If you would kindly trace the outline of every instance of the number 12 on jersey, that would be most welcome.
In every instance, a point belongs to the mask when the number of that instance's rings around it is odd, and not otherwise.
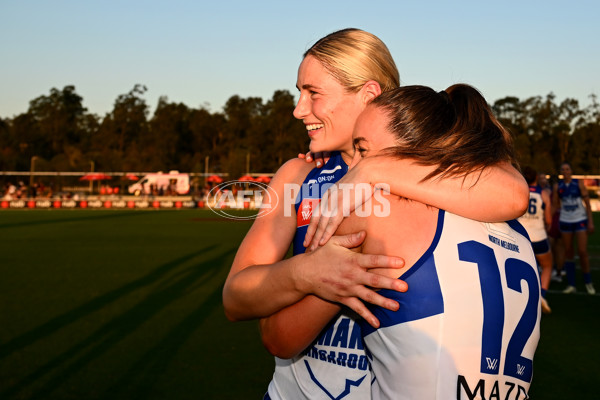
[[[461,261],[475,263],[478,268],[483,307],[482,349],[481,360],[481,373],[498,374],[502,350],[502,339],[505,316],[505,308],[500,271],[493,249],[481,243],[473,241],[469,241],[458,244],[459,257]],[[505,355],[504,374],[527,382],[531,382],[532,372],[532,360],[522,356],[523,349],[535,329],[538,314],[540,289],[537,274],[532,266],[521,260],[514,258],[507,258],[504,267],[508,289],[521,293],[521,281],[525,281],[528,287],[529,294],[526,306],[520,319],[509,340]]]

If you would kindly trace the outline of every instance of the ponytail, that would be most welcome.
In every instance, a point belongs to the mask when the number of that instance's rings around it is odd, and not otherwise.
[[[488,166],[501,162],[510,162],[516,165],[512,138],[509,132],[498,122],[484,98],[475,88],[464,84],[456,84],[441,92],[435,92],[430,88],[422,86],[405,86],[383,94],[374,100],[372,104],[383,109],[390,118],[388,129],[396,136],[397,146],[387,149],[386,153],[403,158],[411,158],[421,165],[438,166],[424,179],[429,179],[436,176],[454,176],[463,177],[475,171],[482,171]]]

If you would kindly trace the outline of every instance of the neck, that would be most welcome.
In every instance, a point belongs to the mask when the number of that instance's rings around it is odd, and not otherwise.
[[[343,161],[348,165],[350,165],[352,162],[354,155],[354,149],[349,149],[351,150],[346,150],[340,151]]]

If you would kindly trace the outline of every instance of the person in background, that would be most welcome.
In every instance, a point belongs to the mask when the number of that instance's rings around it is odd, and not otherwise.
[[[592,215],[589,195],[587,189],[581,180],[572,178],[572,169],[570,163],[564,161],[559,169],[564,178],[553,186],[553,201],[560,206],[559,228],[564,245],[565,255],[564,269],[566,273],[568,284],[563,293],[576,293],[576,276],[574,254],[574,240],[577,239],[577,248],[585,285],[587,292],[592,295],[596,293],[591,276],[589,257],[587,250],[588,235],[594,233],[594,223]]]
[[[552,223],[552,212],[550,191],[543,188],[539,184],[539,179],[542,174],[538,175],[537,171],[528,166],[523,169],[523,174],[529,186],[530,194],[530,199],[528,208],[526,213],[518,219],[527,232],[532,243],[536,259],[542,270],[540,277],[541,283],[541,303],[542,311],[547,314],[551,313],[551,309],[546,299],[546,294],[550,284],[553,265],[553,257],[547,233]]]
[[[551,175],[548,183],[550,187],[552,204],[552,221],[548,233],[549,238],[553,255],[553,269],[551,277],[551,281],[562,283],[566,274],[563,268],[565,256],[564,251],[564,245],[559,228],[560,210],[560,204],[557,203],[552,193],[555,184],[559,182],[559,179],[557,175]]]

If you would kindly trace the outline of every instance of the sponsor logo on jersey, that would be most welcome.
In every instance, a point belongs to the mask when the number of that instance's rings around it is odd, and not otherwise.
[[[341,165],[338,165],[333,168],[334,169],[327,170],[323,169],[321,172],[321,174],[333,174],[335,171],[340,170],[342,169]]]
[[[496,371],[498,364],[498,359],[492,359],[488,357],[486,357],[487,366],[488,370]]]
[[[313,211],[318,205],[321,199],[314,199],[306,198],[302,200],[302,201],[298,209],[297,218],[297,227],[305,226],[309,224],[312,216]]]
[[[529,398],[528,392],[527,390],[529,386],[525,387],[509,381],[501,381],[497,380],[493,381],[488,381],[481,379],[475,382],[471,380],[470,384],[465,376],[459,375],[458,374],[456,398],[458,400],[466,399],[470,400],[481,399],[493,399],[516,400],[524,400]]]

